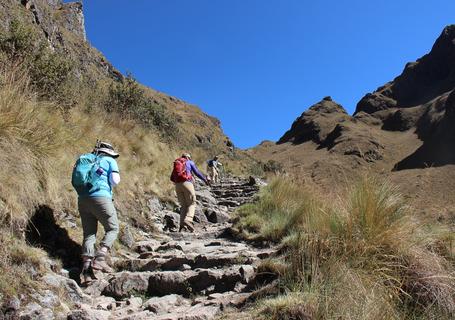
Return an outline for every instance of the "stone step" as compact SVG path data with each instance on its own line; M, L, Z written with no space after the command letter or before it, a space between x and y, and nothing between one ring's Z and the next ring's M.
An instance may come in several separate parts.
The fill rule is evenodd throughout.
M142 254L139 258L135 259L120 260L116 264L120 270L136 272L161 270L166 271L174 271L191 270L202 268L218 268L238 264L252 264L259 260L257 253L251 252L217 253L199 254L201 255L191 254L174 255L166 253L164 254L157 254L154 252L147 252Z
M219 269L201 269L181 271L134 272L124 272L112 274L105 285L102 289L101 294L118 300L128 298L133 295L143 295L151 297L158 296L163 296L171 294L177 294L185 297L189 297L195 294L206 295L214 293L221 293L229 291L235 291L240 292L254 277L254 268L249 265L235 265L227 268Z

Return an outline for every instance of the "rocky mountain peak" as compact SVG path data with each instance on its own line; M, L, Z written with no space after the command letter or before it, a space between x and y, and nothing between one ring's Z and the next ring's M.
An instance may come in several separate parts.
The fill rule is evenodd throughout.
M379 88L374 93L369 93L363 97L357 105L355 114L362 111L367 113L371 113L392 108L405 108L417 106L427 102L451 90L455 87L455 25L449 25L444 29L439 37L434 44L430 52L415 62L407 63L401 75L396 78L392 81Z
M317 143L321 143L340 121L343 121L350 118L345 109L339 104L332 100L332 98L328 96L312 106L299 117L294 122L289 130L279 139L278 144L289 142L295 144L299 144L311 140Z

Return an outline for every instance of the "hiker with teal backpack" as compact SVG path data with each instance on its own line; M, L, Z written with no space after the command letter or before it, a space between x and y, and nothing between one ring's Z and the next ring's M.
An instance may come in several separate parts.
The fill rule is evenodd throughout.
M114 206L112 196L113 187L117 185L120 181L119 168L115 159L119 156L110 143L97 141L95 148L91 153L84 154L79 157L74 167L72 177L72 184L78 194L78 205L83 231L82 257L83 263L82 272L83 282L87 284L96 278L94 274L93 270L98 270L102 272L113 272L113 269L106 263L106 257L114 242L117 238L119 230L119 224L115 207ZM105 234L97 250L95 252L96 235L99 221L103 227Z
M180 213L180 226L179 231L187 231L192 232L194 231L193 220L195 214L196 204L196 198L193 174L195 175L207 184L209 184L209 179L200 172L196 165L191 159L191 155L185 152L181 157L175 160L170 180L174 182L178 200L181 206Z

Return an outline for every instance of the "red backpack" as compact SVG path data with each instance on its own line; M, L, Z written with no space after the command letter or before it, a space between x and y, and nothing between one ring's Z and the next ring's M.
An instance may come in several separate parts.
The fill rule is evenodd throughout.
M182 157L175 160L173 166L173 170L171 175L170 180L175 183L181 183L192 179L192 177L191 173L187 172L186 164L188 160L188 159Z

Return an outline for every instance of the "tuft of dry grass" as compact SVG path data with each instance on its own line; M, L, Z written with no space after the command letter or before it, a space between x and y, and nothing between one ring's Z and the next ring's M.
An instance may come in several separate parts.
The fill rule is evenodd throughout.
M433 318L448 319L455 315L455 275L453 266L442 253L451 252L445 237L427 228L412 215L412 209L407 205L394 187L371 176L365 176L350 188L347 197L323 202L297 183L280 176L266 188L257 202L243 207L237 212L236 229L251 239L257 238L281 243L287 268L278 271L282 284L291 290L288 294L266 301L258 308L258 316L267 319L290 319L295 311L306 315L301 319L398 319Z
M0 176L0 219L4 225L20 227L25 224L31 209L39 203L44 203L47 199L48 184L51 166L51 156L56 154L60 148L71 140L69 135L65 132L63 119L57 112L53 111L50 104L38 101L34 95L29 92L27 77L20 69L15 72L2 71L0 77L2 85L0 89L0 161L1 165Z

